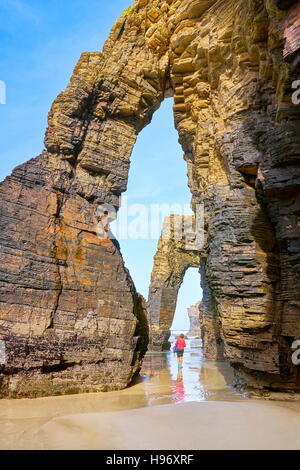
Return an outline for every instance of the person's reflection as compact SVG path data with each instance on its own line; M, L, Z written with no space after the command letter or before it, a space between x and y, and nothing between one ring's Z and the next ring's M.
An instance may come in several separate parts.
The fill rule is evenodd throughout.
M185 400L185 391L183 379L182 369L181 369L177 376L177 378L175 383L176 399L175 397L176 402L184 402Z

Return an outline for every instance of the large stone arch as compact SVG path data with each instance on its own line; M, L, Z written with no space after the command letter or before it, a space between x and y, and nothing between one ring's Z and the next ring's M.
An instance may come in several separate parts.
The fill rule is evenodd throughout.
M146 342L143 308L118 250L109 240L101 240L96 236L97 206L104 203L119 207L119 197L126 189L130 155L139 131L147 124L165 96L174 95L174 118L187 163L193 208L199 202L205 202L207 242L205 273L224 340L225 354L249 386L279 389L298 389L299 377L291 359L291 343L300 337L299 310L300 303L299 244L299 107L292 103L292 83L299 78L299 1L263 0L137 0L131 9L116 22L102 53L83 53L65 92L58 96L51 109L44 150L41 155L16 169L1 185L1 283L0 338L6 350L1 379L1 395L17 396L119 388L126 386L140 366Z
M169 55L166 48L158 51L150 45L140 21L143 9L138 14L139 2L135 5L136 15L123 16L116 22L104 47L103 53L83 53L65 91L56 98L49 113L44 150L41 155L18 167L1 185L1 285L0 340L5 356L0 367L0 388L2 396L19 397L118 389L126 387L139 369L148 344L148 329L144 300L137 292L117 246L111 240L98 238L99 205L109 205L118 210L121 193L126 190L131 153L138 133L148 123L169 89Z

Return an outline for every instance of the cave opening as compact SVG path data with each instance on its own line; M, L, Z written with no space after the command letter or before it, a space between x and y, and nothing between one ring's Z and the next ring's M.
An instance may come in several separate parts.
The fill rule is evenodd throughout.
M200 285L201 280L199 270L199 268L193 267L189 267L184 276L182 284L179 289L177 299L176 308L171 328L171 332L192 332L197 326L200 331L198 303L202 300L202 289Z

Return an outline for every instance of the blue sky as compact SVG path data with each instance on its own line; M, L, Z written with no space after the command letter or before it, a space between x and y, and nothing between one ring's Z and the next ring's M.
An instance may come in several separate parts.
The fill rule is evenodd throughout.
M15 166L39 154L43 148L43 141L47 120L47 115L53 100L66 86L81 52L101 50L105 40L113 23L131 2L127 0L116 0L109 2L102 0L0 0L0 79L6 83L6 105L0 105L0 119L1 137L0 180L7 176ZM127 195L129 203L153 204L173 203L190 204L190 194L187 186L186 167L173 123L172 108L172 99L167 99L156 113L151 124L141 132L133 153ZM138 290L146 297L147 295L154 254L156 250L157 240L121 240L121 246L127 267L129 268ZM174 328L183 329L188 327L186 308L201 298L200 279L197 270L191 268L187 273L179 295Z

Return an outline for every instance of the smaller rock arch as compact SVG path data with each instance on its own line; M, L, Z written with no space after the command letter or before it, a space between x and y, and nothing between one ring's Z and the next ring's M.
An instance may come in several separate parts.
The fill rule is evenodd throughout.
M154 257L154 264L151 277L147 309L150 329L150 340L149 349L159 351L165 350L170 348L169 338L170 336L170 330L173 320L176 308L178 292L183 281L185 273L189 267L195 267L200 268L200 262L201 258L204 254L204 248L199 250L199 246L197 242L195 244L195 235L192 229L195 222L195 216L170 215L164 218L162 233L158 243L157 251Z

